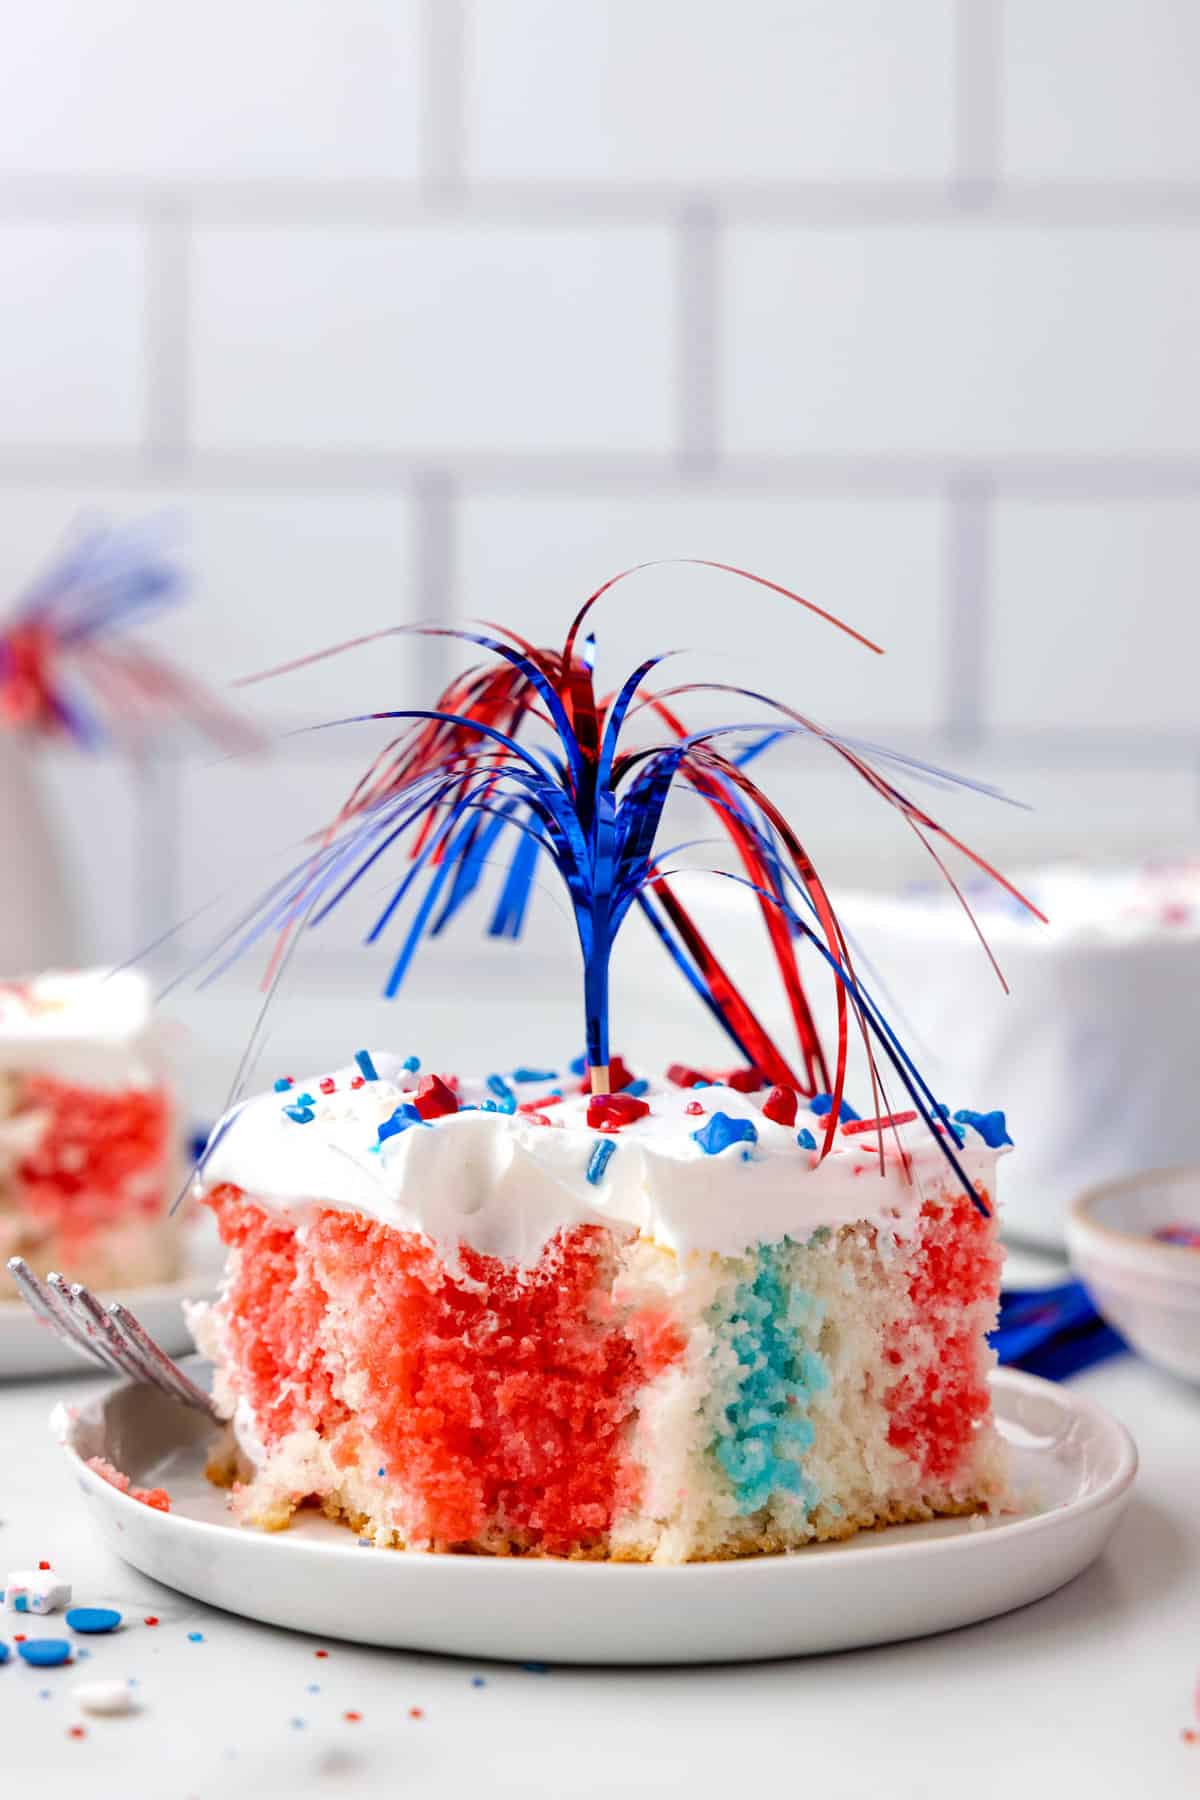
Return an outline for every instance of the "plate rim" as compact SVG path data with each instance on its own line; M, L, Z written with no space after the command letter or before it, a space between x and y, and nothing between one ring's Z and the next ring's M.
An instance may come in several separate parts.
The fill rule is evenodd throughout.
M168 1303L178 1300L206 1299L216 1292L220 1280L219 1271L208 1280L199 1273L181 1276L175 1282L150 1284L140 1287L112 1289L102 1296L105 1304L119 1302L135 1311L138 1305ZM0 1295L0 1321L30 1311L27 1304L19 1295L15 1298Z
M626 1580L654 1572L653 1578L729 1579L714 1572L804 1565L807 1550L837 1551L840 1559L852 1555L903 1555L920 1558L963 1551L973 1544L1021 1541L1124 1502L1136 1478L1141 1463L1135 1440L1123 1422L1097 1402L1071 1388L1024 1371L1002 1367L992 1371L991 1381L1019 1394L1050 1395L1113 1435L1118 1451L1117 1468L1096 1489L1064 1505L1010 1519L1002 1516L985 1532L967 1530L945 1536L889 1539L895 1527L860 1532L841 1542L753 1556L666 1564L526 1556L483 1557L443 1551L390 1550L406 1569L497 1569L501 1567L561 1571L550 1579L582 1581L611 1578L615 1570ZM202 1540L227 1534L235 1526L150 1508L113 1486L91 1468L71 1438L82 1410L103 1407L113 1395L136 1384L124 1380L86 1397L62 1423L62 1407L55 1408L50 1421L86 1492L135 1509L142 1527L163 1533L180 1531ZM238 1532L239 1540L279 1541L282 1548L303 1555L340 1558L353 1555L358 1546L347 1530L346 1541L314 1539L282 1532ZM519 1579L513 1576L488 1577L503 1580Z

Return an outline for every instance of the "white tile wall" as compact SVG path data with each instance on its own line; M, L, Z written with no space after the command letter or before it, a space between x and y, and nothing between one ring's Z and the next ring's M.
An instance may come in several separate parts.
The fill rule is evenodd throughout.
M198 233L195 249L193 396L197 442L205 448L408 451L440 456L460 452L654 451L669 446L673 404L671 243L665 230L642 226L597 233L569 226L532 228L426 223L402 230L211 228Z
M716 184L831 179L935 179L947 176L953 156L954 0L907 0L903 31L888 0L747 0L690 0L572 0L467 0L467 168L482 180Z
M988 658L989 721L999 728L1101 729L1150 734L1195 732L1197 721L1196 669L1200 664L1200 613L1193 601L1193 571L1200 566L1200 496L1159 500L1001 503L995 517L995 585Z
M1196 105L1196 75L1200 57L1200 9L1187 0L1005 0L999 10L1001 24L1003 165L1008 175L1024 180L1194 182L1200 177L1200 117Z
M229 684L287 661L419 616L423 608L414 593L416 575L412 496L403 492L356 493L193 490L184 485L153 482L139 488L91 486L63 489L0 485L0 592L18 594L37 570L66 519L132 521L150 515L160 519L163 542L191 579L191 598L161 615L153 631L154 648L265 721L291 725L328 716L331 691L353 689L353 710L413 705L423 698L427 647L408 635L294 672L235 694Z
M364 178L413 179L420 136L420 21L417 0L252 0L206 0L201 7L184 0L38 0L37 5L6 9L0 170L21 174L172 180L240 178L330 180Z
M1200 450L1200 359L1194 355L1196 295L1200 278L1200 229L1096 228L1058 229L963 223L953 225L791 230L761 226L731 230L724 272L724 412L730 448L748 452L883 452L988 458L1037 454L1069 457Z
M889 647L880 662L785 606L697 571L661 570L604 603L602 652L618 666L657 644L707 648L721 675L765 682L826 719L1010 781L1039 811L967 807L981 845L1014 860L1055 850L1173 847L1196 833L1200 736L1191 685L1200 439L1194 320L1200 265L1197 13L1181 0L908 0L571 0L216 0L200 10L176 0L47 0L7 10L0 101L0 585L12 593L79 509L182 514L197 601L159 627L157 642L213 682L392 621L488 612L547 639L590 585L638 557L684 553L747 562L850 618ZM81 888L102 865L105 891L87 907L97 954L198 901L327 812L358 764L354 745L308 738L243 771L191 754L152 783L105 764L45 776ZM253 691L269 727L421 698L451 664L444 642L400 640ZM830 771L781 759L779 777L835 878L906 875L913 856Z
M593 614L598 643L598 672L608 686L616 685L649 654L679 649L691 653L663 666L664 683L722 680L776 694L823 722L935 731L942 719L947 629L944 608L945 515L939 500L905 501L875 496L814 498L799 493L762 496L669 490L649 495L470 497L462 505L456 611L519 620L524 631L540 643L561 644L570 614L607 575L647 559L699 556L751 568L810 598L886 648L879 658L785 599L722 573L683 565L649 569L611 590ZM726 698L707 707L709 718L754 716Z
M0 220L0 444L38 448L59 445L123 450L136 444L144 427L145 247L137 222Z

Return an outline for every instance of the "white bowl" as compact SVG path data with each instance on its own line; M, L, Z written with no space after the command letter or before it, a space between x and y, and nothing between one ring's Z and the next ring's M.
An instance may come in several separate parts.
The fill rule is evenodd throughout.
M1191 1382L1200 1383L1200 1250L1155 1240L1154 1231L1176 1224L1200 1231L1200 1166L1147 1172L1089 1188L1074 1202L1067 1219L1067 1242L1071 1261L1103 1317L1148 1359Z

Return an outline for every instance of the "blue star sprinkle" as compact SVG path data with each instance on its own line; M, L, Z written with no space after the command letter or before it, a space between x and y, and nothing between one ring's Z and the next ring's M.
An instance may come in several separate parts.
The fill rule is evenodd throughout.
M954 1121L973 1127L991 1149L1013 1144L1007 1128L1004 1110L994 1110L985 1114L962 1108L954 1114Z
M690 1134L707 1155L717 1155L732 1145L740 1143L757 1143L757 1133L752 1122L748 1119L732 1117L719 1111L711 1115L705 1125Z
M826 1117L832 1109L832 1096L826 1093L815 1095L807 1104L807 1110L815 1116ZM850 1122L858 1120L860 1116L844 1099L840 1105L838 1117L840 1122Z

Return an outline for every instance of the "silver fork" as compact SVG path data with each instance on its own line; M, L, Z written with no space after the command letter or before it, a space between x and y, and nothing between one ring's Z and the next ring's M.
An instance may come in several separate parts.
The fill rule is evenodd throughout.
M6 1265L26 1303L63 1338L104 1369L155 1386L178 1402L202 1412L216 1423L221 1419L211 1398L156 1344L132 1312L119 1301L106 1307L81 1283L68 1284L60 1274L51 1272L43 1282L21 1257L12 1257Z

